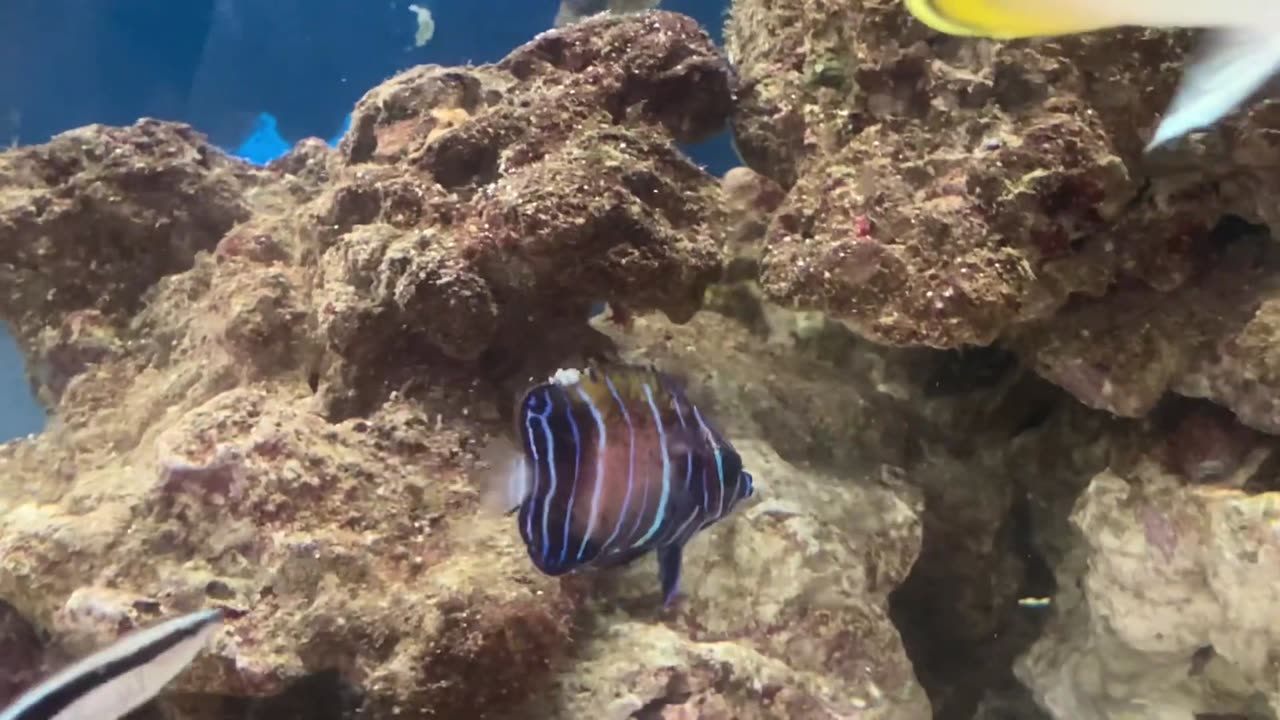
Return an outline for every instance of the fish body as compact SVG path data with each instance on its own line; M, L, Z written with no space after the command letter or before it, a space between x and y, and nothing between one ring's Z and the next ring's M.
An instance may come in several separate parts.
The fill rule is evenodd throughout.
M424 46L431 40L434 35L435 29L435 22L432 14L429 8L414 4L410 4L407 9L414 14L416 19L415 46L419 48Z
M674 379L651 367L616 366L560 371L555 377L526 391L515 408L516 453L505 474L505 509L515 511L519 531L535 567L552 577L587 567L606 567L624 564L654 550L657 554L664 605L670 604L678 591L683 547L698 532L722 519L754 492L752 476L743 470L741 457L702 411L690 401Z
M126 635L114 643L80 660L33 687L0 712L0 720L117 720L148 701L193 660L222 620L222 611L214 609L190 613Z
M1269 0L1015 0L904 0L908 10L918 19L938 31L957 36L976 36L1003 39L1065 35L1125 26L1208 29L1208 35L1190 61L1168 110L1147 146L1147 151L1197 129L1210 126L1241 105L1280 69L1280 2Z

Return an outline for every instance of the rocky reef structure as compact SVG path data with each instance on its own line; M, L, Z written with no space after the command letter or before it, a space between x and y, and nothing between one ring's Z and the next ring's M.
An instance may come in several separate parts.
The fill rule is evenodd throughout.
M923 554L894 601L899 625L938 718L1268 718L1277 715L1273 673L1261 669L1279 648L1256 624L1273 591L1262 561L1274 539L1264 528L1277 486L1266 433L1276 433L1275 248L1274 102L1254 105L1221 126L1148 158L1140 151L1173 89L1190 34L1129 30L1011 43L938 36L912 20L899 3L811 0L735 0L726 32L727 50L742 79L734 137L746 165L777 183L785 194L753 251L767 299L822 314L881 346L930 347L955 352L962 375L980 381L987 362L999 357L1062 388L1080 403L1036 420L1034 433L1063 434L1049 459L1014 447L995 449L983 432L956 427L1008 469L969 484L909 469L925 496ZM1044 598L1016 598L1007 579L1010 544L988 528L997 515L1021 532ZM1043 626L1007 625L1015 599L1040 610ZM965 554L954 538L978 539L982 552ZM982 639L1011 632L1025 640L1002 644ZM1014 684L997 666L1016 657ZM956 457L939 463L958 476ZM976 655L990 663L955 662Z
M1272 716L1280 700L1274 670L1277 539L1276 438L1240 428L1224 410L1192 404L1164 412L1165 432L1132 438L1132 451L1117 454L1108 468L1091 479L1070 510L1070 522L1081 538L1054 562L1061 589L1056 598L1058 609L1041 638L1017 664L1017 672L1054 717L1179 717L1257 718Z
M666 11L595 17L542 34L492 66L411 68L365 94L338 149L308 140L264 169L232 160L186 126L144 119L129 128L86 127L0 156L0 318L16 332L52 424L44 433L0 446L0 702L69 658L162 615L218 604L231 620L150 716L191 720L388 718L809 720L1273 718L1280 709L1274 666L1277 435L1272 178L1268 104L1153 159L1139 153L1174 83L1185 34L1127 31L1009 44L935 37L892 1L734 0L725 57L690 19ZM556 369L594 358L656 363L681 375L734 441L757 482L757 497L688 548L681 602L662 611L651 558L619 570L548 579L530 565L510 520L480 511L481 448L508 427L513 394ZM745 165L715 179L678 150L729 126Z
M207 605L226 607L231 619L163 702L168 718L399 718L809 718L860 715L905 720L927 716L930 708L890 616L889 596L908 573L920 548L919 494L872 464L839 476L801 463L816 427L807 414L832 387L806 378L817 364L776 348L764 353L753 329L727 313L699 312L705 290L725 273L730 206L720 184L675 148L722 129L732 109L733 74L703 31L682 15L654 13L589 21L540 36L495 65L461 69L428 66L405 71L365 95L338 150L310 140L263 170L229 159L185 126L146 120L128 128L86 127L0 157L0 308L27 353L32 378L53 417L45 433L0 446L0 689L11 694L42 671L163 615ZM716 413L759 478L762 500L689 547L685 601L662 613L651 560L619 572L552 579L534 570L509 519L480 512L477 453L490 436L506 431L512 390L585 357L651 358L685 370L718 399ZM587 324L589 305L601 299L631 326ZM844 418L826 418L833 448L849 430ZM848 387L847 402L882 393L869 383Z
M1250 425L1273 433L1279 425L1268 402L1243 388L1255 382L1277 387L1255 348L1268 336L1271 288L1268 259L1232 259L1221 243L1245 234L1238 228L1214 232L1224 217L1269 225L1275 220L1272 164L1276 151L1267 145L1273 107L1261 103L1213 132L1151 159L1139 152L1171 90L1186 42L1183 33L1120 31L1013 44L934 37L895 3L739 0L728 26L729 54L743 75L742 109L734 118L738 146L749 165L790 189L764 243L762 281L771 299L826 311L867 338L888 344L956 348L1010 340L1041 373L1091 406L1129 417L1142 417L1167 390L1208 399L1234 410ZM1191 331L1150 322L1143 304L1178 318L1210 303L1222 308ZM1117 306L1131 307L1122 321L1111 315Z
M554 22L555 27L561 27L601 13L619 13L638 12L657 8L662 0L561 0Z

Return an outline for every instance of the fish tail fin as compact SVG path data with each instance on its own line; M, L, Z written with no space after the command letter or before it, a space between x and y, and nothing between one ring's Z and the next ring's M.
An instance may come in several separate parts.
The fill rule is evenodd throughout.
M530 490L529 470L523 454L510 440L504 437L495 437L478 452L479 460L486 466L479 473L482 509L492 514L508 514L518 507L527 496Z
M1212 30L1190 61L1169 108L1146 148L1147 152L1189 132L1210 126L1240 106L1280 69L1280 34L1273 30L1239 27Z
M1100 11L1097 3L1088 3L1075 0L1022 0L1015 2L1000 0L905 0L905 6L911 14L934 30L955 36L973 36L1003 39L1065 35L1089 31L1126 24L1127 18L1124 14L1124 5L1134 0L1121 0L1114 5L1117 11L1115 16Z

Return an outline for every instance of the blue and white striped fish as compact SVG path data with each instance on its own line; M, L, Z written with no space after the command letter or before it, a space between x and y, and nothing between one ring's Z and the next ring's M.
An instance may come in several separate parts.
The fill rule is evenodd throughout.
M135 710L156 695L195 658L223 619L222 610L210 609L179 616L145 629L135 631L64 669L29 690L0 712L0 720L116 720Z
M743 470L740 456L703 413L689 400L673 378L649 366L618 366L559 371L553 378L526 391L516 407L516 434L519 444L491 476L491 496L507 511L518 510L517 523L530 557L539 570L553 577L585 567L607 567L625 564L654 549L657 554L664 605L669 605L678 592L683 546L701 530L723 518L754 492L752 476Z

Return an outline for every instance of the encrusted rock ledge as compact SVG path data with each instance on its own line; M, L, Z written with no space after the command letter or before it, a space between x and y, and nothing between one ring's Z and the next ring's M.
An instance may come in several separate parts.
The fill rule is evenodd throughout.
M929 707L888 614L890 596L920 551L919 496L908 487L881 483L878 467L832 473L802 465L783 440L814 435L815 419L793 404L777 439L755 417L802 385L815 400L842 381L811 382L812 367L779 348L762 355L752 330L721 314L699 312L705 289L724 274L731 213L719 183L674 148L722 129L732 108L733 73L695 22L674 13L594 19L541 35L494 66L410 69L369 92L356 107L351 130L336 151L309 140L263 170L227 158L186 127L146 119L129 128L89 127L0 155L0 234L17 238L0 251L0 316L16 330L53 421L43 434L0 446L0 595L5 613L0 676L6 697L28 680L4 658L43 657L47 668L159 616L210 604L226 607L233 618L164 701L176 717L439 718L815 718L841 714L904 720L926 717ZM509 520L479 512L476 451L489 435L505 431L511 388L587 356L658 357L696 377L720 401L716 413L761 481L763 499L689 548L682 605L661 613L651 565L555 581L532 568ZM587 326L588 306L602 299L632 325ZM730 390L763 390L746 403Z

